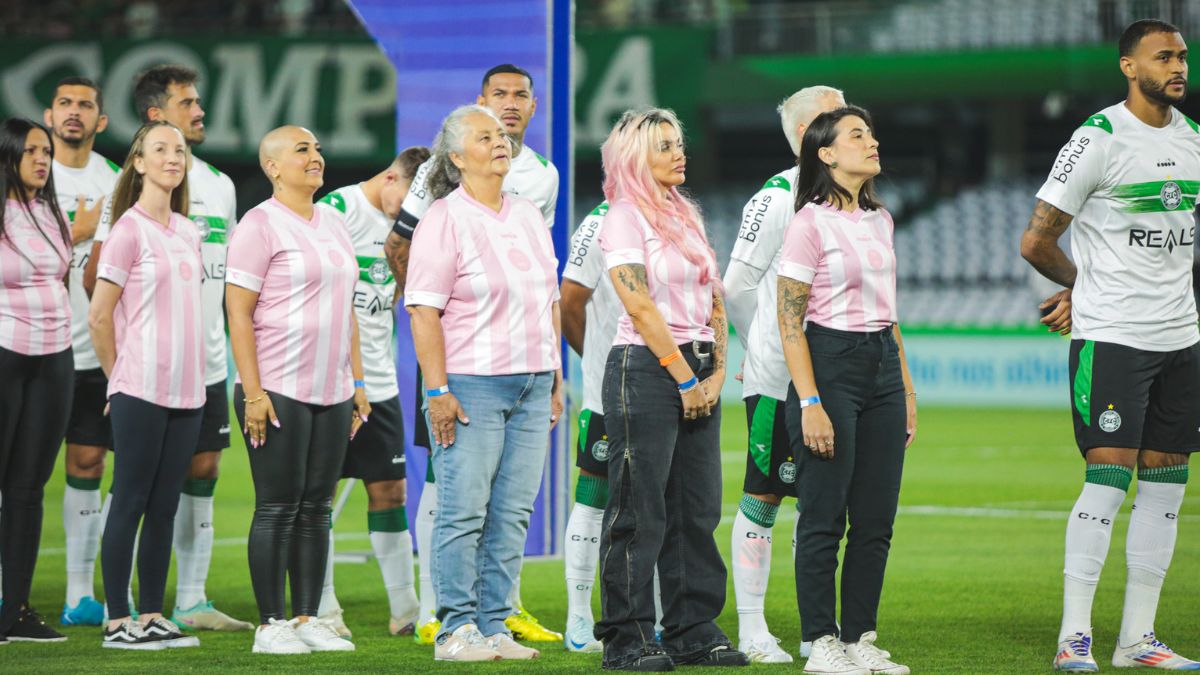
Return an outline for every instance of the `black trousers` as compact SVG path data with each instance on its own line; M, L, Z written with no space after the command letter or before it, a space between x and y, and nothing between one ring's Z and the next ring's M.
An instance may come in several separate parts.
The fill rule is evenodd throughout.
M727 572L713 536L721 516L720 406L708 417L685 422L678 386L649 349L642 346L614 346L607 360L602 394L611 453L608 469L610 496L604 517L600 549L602 617L595 627L595 637L604 642L604 664L619 666L655 647L653 579L657 563L664 611L662 648L676 660L688 661L730 641L714 622L725 605ZM711 363L702 363L687 344L682 346L684 357L701 380L711 374Z
M28 601L39 549L43 514L44 486L49 479L64 436L69 413L74 374L72 349L68 348L56 354L31 356L0 348L0 372L4 375L0 389L0 558L3 569L3 607L0 611L0 635L7 633L17 618L20 610Z
M109 399L114 448L114 473L111 503L101 542L101 566L109 618L117 619L131 615L127 597L136 540L139 585L138 609L141 614L162 612L171 555L175 515L199 434L203 408L189 409L166 408L119 392ZM141 538L137 539L140 522Z
M255 508L247 547L252 582L262 625L270 619L286 620L286 585L290 581L293 616L317 616L327 557L332 497L340 477L348 442L353 404L351 400L331 405L308 404L274 393L268 393L280 425L278 429L268 423L265 444L252 448L247 437L246 443L255 491ZM235 410L241 429L245 427L245 397L242 385L235 386Z
M803 640L810 641L829 634L837 635L835 577L839 547L849 521L841 583L841 640L855 643L864 632L874 630L898 502L906 436L906 406L897 344L890 329L874 333L854 333L834 330L810 323L806 330L818 392L835 431L833 460L818 459L803 442L800 404L794 386L790 387L786 407L786 421L792 450L798 463L797 496L802 507L797 530L795 573Z

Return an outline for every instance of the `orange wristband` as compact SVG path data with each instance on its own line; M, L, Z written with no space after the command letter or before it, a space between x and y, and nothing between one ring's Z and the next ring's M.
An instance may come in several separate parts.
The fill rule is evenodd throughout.
M669 365L682 357L681 351L677 350L669 355L665 357L659 359L660 366L665 367L669 366Z

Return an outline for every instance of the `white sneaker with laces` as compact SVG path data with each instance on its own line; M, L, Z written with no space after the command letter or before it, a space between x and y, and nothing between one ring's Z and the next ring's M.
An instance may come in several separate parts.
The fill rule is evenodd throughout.
M487 646L497 652L503 660L528 660L540 658L540 652L533 648L523 646L518 643L507 633L498 633L485 639Z
M1067 637L1059 643L1054 662L1055 670L1067 672L1098 672L1099 668L1091 652L1092 638L1090 629L1085 632L1077 632Z
M604 644L594 638L594 622L590 621L585 617L577 615L570 615L568 619L564 636L564 645L568 651L578 653L602 653Z
M347 640L352 639L352 633L345 623L344 618L343 609L339 607L338 609L319 616L318 618L332 628L338 636Z
M793 663L793 657L779 646L780 640L771 634L767 634L745 639L739 642L738 650L744 653L752 663Z
M811 654L804 667L804 672L831 675L871 675L870 669L858 665L847 656L843 643L835 635L826 635L814 641Z
M268 625L260 626L256 629L252 653L285 655L290 654L308 654L312 651L298 636L295 630L298 620L283 621L275 619L270 619Z
M874 645L877 635L875 631L868 631L860 636L859 642L845 644L846 656L857 665L869 669L871 673L881 673L887 675L910 675L909 667L891 661L887 653Z
M307 622L299 623L296 628L296 634L313 652L334 651L355 651L355 644L346 639L342 638L331 624L319 618L310 618Z
M464 662L495 661L502 659L500 654L489 645L487 641L474 624L464 624L436 644L434 653L436 661L460 661Z
M1112 660L1113 666L1118 668L1145 667L1169 670L1200 671L1200 663L1180 656L1167 646L1155 638L1155 634L1152 632L1145 635L1141 641L1129 647L1116 646Z

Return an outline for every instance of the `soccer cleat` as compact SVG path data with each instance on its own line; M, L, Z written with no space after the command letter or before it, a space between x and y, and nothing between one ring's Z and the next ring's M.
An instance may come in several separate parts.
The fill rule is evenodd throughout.
M594 638L594 623L586 618L578 615L570 615L568 619L563 641L564 645L568 651L579 653L602 653L604 644Z
M270 619L267 626L259 626L256 630L252 653L284 655L297 654L308 654L312 651L307 645L297 634L295 628L298 622L294 619L290 621L282 621L275 619Z
M644 646L642 653L628 661L616 663L612 662L602 662L602 668L606 670L615 670L641 672L670 672L675 670L675 664L671 657L656 644Z
M415 627L417 616L418 615L414 614L407 617L390 617L389 624L389 633L394 636L411 635L415 635Z
M35 610L27 606L23 606L19 611L18 617L6 634L8 640L14 642L61 642L66 641L67 637L51 628Z
M474 624L464 624L440 642L435 645L435 661L458 661L465 662L496 661L502 658L500 654L490 646Z
M870 669L857 664L846 655L845 646L835 635L826 635L814 641L811 654L806 663L803 672L831 675L871 675Z
M317 617L335 631L338 637L348 640L352 639L352 633L345 623L344 618L343 609L339 607L340 608Z
M499 633L486 639L486 644L500 655L502 660L530 660L539 658L541 654L538 650L518 644L512 637L505 633Z
M252 623L238 620L214 608L212 601L205 601L187 609L175 608L170 620L182 630L240 631L247 631L255 629Z
M857 642L845 645L846 656L857 665L869 669L871 673L878 673L886 675L910 675L910 667L892 662L886 652L874 645L877 635L875 631L869 631L862 634Z
M99 626L103 624L105 619L105 606L90 596L82 597L78 604L72 608L64 604L59 624L66 626L76 626L80 625Z
M129 650L161 650L166 648L165 644L157 639L148 635L135 620L125 620L113 629L104 628L103 633L102 647Z
M1119 645L1115 649L1112 661L1113 666L1118 668L1145 667L1169 670L1200 671L1200 662L1190 660L1178 655L1166 645L1156 639L1155 634L1152 632L1145 635L1141 641L1125 649Z
M354 643L341 637L331 624L320 618L316 618L300 624L296 627L295 631L299 638L309 647L312 652L335 651L356 651Z
M154 617L142 629L147 635L161 643L167 648L199 647L199 639L194 636L185 636L176 624L161 617Z
M563 640L563 634L548 629L541 625L539 621L521 607L517 607L515 612L506 619L505 624L515 639L523 641L538 642L558 642Z
M794 658L779 646L780 640L769 633L765 635L740 641L738 650L745 653L751 663L792 663Z
M1071 635L1059 643L1058 650L1054 660L1054 668L1059 671L1070 672L1098 672L1099 668L1091 652L1092 638L1090 630L1086 632L1078 632Z
M436 637L440 630L441 626L440 621L434 619L418 625L413 635L414 642L421 645L435 645Z

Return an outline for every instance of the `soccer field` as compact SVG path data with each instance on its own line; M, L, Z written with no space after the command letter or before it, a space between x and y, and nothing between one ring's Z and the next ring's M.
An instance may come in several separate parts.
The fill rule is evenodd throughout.
M1072 443L1069 413L1064 409L1056 412L923 409L918 440L909 453L879 624L880 643L916 673L1025 673L1050 671L1061 608L1061 578L1064 519L1077 494L1084 469ZM233 671L238 672L413 672L423 668L452 669L433 661L431 648L387 635L387 606L378 569L371 564L338 564L336 574L339 596L358 648L356 653L285 657L252 656L250 634L201 634L201 648L152 653L118 653L101 649L98 628L69 628L67 643L46 645L11 644L0 650L0 672L56 673ZM235 447L226 452L216 498L216 546L208 590L218 607L240 618L253 620L256 614L243 544L252 513L253 497L244 447L235 434ZM1200 655L1200 498L1193 487L1185 501L1173 567L1166 582L1156 627L1161 638L1187 657ZM43 547L34 585L33 604L56 625L65 582L61 507L62 460L48 486ZM783 508L775 531L774 564L767 604L768 623L790 652L798 650L799 630L790 557L791 507ZM1119 625L1125 575L1123 550L1129 503L1118 522L1094 611L1096 657L1106 671ZM740 492L744 463L744 414L739 404L725 408L723 447L725 516L716 536L728 562L730 529ZM566 604L561 561L527 562L521 585L527 608L553 628L562 629ZM558 644L546 644L540 661L461 666L457 669L562 672L599 668L600 656L569 654ZM338 525L340 551L368 550L364 492L357 491ZM731 579L721 625L736 642L736 613ZM755 672L799 670L802 660L793 665L752 667ZM173 602L173 576L166 597Z

